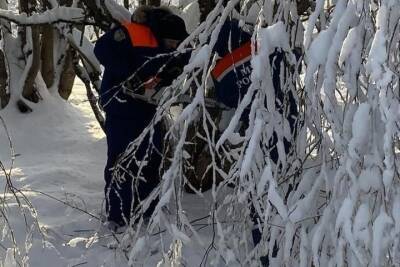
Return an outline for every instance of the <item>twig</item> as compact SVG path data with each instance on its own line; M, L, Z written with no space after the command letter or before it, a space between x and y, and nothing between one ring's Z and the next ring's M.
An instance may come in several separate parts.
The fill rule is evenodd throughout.
M67 206L82 212L99 221L101 221L100 217L97 216L81 208L74 206L67 202L59 199L44 192L38 190L28 189L24 189L21 191L28 192L38 193L47 197L63 204Z
M71 267L75 267L87 264L89 262L81 262L83 263L79 263L71 266Z

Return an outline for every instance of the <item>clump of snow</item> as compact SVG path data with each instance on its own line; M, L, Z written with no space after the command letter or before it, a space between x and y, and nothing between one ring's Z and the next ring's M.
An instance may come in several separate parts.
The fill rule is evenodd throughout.
M81 237L77 237L72 239L67 243L68 246L75 247L80 243L84 242L88 242L86 241L89 239Z
M393 223L393 220L383 211L381 211L381 212L374 222L373 229L372 228L373 233L372 246L372 255L373 263L376 267L377 266L381 265L382 259L382 253L386 248L388 244L389 246L388 239L388 233Z
M341 48L340 55L338 62L340 66L342 66L345 60L350 56L352 52L358 45L360 41L359 31L357 27L353 27L355 28L350 29L346 38L345 39Z
M256 3L253 3L249 10L247 15L246 20L251 23L256 24L258 16L261 10L261 5L259 3L255 2Z
M366 65L367 71L370 73L372 81L377 82L380 87L384 87L391 81L393 73L388 69L387 64L387 50L386 46L388 41L386 37L387 32L386 23L388 14L388 10L386 5L382 5L378 12L377 19L377 26L378 28L375 34L368 57L368 61Z
M327 58L328 54L323 51L328 51L330 46L332 43L333 35L332 31L328 30L324 30L315 38L311 44L310 48L307 51L307 55L309 63L312 64L311 66L323 65L325 62Z
M365 192L370 192L370 190L377 190L381 188L382 184L382 175L378 167L374 166L369 169L363 169L360 174L358 180L358 184L361 190Z
M133 264L135 259L139 254L141 252L145 249L146 243L146 239L143 237L142 237L138 239L138 240L135 244L133 248L131 249L129 259L129 264L131 265Z
M104 2L106 6L112 17L118 21L122 22L131 20L131 14L129 11L119 4L112 0L105 0Z
M289 40L288 36L286 32L285 26L282 22L278 22L266 28L261 29L259 33L259 37L257 46L259 50L259 54L252 57L251 63L253 68L252 75L252 79L256 79L263 80L265 74L264 70L266 62L268 62L270 53L271 55L276 48L279 48L290 53Z
M210 53L210 49L209 45L205 45L199 49L196 53L192 54L189 64L185 66L185 70L183 71L189 71L194 69L197 67L202 67L208 59Z
M371 234L370 223L371 215L369 211L369 207L368 204L363 203L365 204L360 205L354 219L353 229L354 233L354 237L356 241L361 243L361 246L365 247L369 247L372 239Z
M353 136L349 144L349 154L354 158L359 158L362 153L367 149L366 145L368 144L368 140L370 136L371 123L370 118L370 112L371 106L367 103L361 103L354 115L352 129Z
M184 19L187 31L189 33L194 31L199 24L200 22L200 11L198 1L193 1L187 5L183 8L181 17Z

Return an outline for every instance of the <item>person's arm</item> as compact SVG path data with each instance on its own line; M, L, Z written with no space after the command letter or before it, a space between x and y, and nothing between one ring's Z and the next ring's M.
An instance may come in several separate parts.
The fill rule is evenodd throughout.
M183 68L187 65L190 59L191 53L192 52L187 52L176 55L168 61L163 69L163 71L156 76L160 79L158 86L159 87L163 87L168 86L183 72Z

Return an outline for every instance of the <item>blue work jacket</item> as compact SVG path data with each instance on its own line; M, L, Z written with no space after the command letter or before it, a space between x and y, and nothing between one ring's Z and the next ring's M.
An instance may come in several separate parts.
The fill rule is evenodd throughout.
M240 27L237 20L232 19L226 21L222 27L216 43L213 50L221 57L217 62L211 73L216 91L217 99L229 107L233 108L237 107L240 101L247 91L251 83L251 74L252 70L251 63L251 34ZM280 81L281 71L281 64L284 60L284 53L277 50L270 55L270 60L273 70L272 76L275 93L277 99L277 103L282 103L284 95L281 89ZM292 94L290 94L291 113L297 113L297 107Z
M140 89L135 87L155 76L163 65L168 61L169 56L157 56L169 52L161 46L148 26L136 23L128 22L111 30L103 35L95 44L94 52L99 61L104 67L104 71L103 78L100 90L100 102L107 115L115 115L120 117L135 118L154 114L155 110L155 106L140 100L133 98L122 91L121 84L133 75L133 78L125 84L129 85L129 90Z

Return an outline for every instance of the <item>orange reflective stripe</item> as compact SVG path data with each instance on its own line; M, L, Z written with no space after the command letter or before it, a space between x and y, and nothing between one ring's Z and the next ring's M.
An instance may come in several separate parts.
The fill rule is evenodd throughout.
M127 30L129 34L132 45L136 47L147 47L154 48L158 47L158 43L155 37L150 28L144 25L139 24L130 22L126 22L122 24Z
M212 76L216 79L217 79L226 71L232 66L236 63L241 63L241 61L245 59L250 56L251 56L251 42L249 41L243 45L238 48L234 50L230 53L226 55L221 59L218 62L212 71Z

